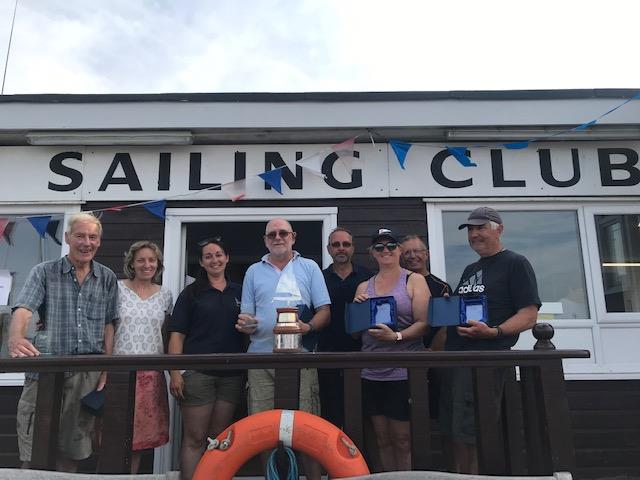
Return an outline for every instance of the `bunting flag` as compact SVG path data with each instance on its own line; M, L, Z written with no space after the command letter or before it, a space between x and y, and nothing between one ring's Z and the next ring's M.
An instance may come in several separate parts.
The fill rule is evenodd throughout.
M591 126L596 124L597 123L597 119L595 119L578 126L571 129L571 131L579 131L584 130Z
M144 208L154 215L164 220L165 218L166 200L159 200L157 201L151 202L143 204Z
M62 245L61 240L59 240L56 236L57 232L60 222L59 220L53 220L48 223L48 224L46 228L46 234L48 234L54 241L57 245Z
M515 142L503 144L503 146L507 149L511 150L522 149L528 148L530 142L528 139L527 141Z
M47 227L52 216L35 216L33 217L27 217L28 220L41 237L44 238L47 230Z
M231 201L234 202L238 201L242 199L246 196L247 185L246 179L243 179L221 185L221 190L230 197Z
M473 163L473 162L467 155L467 147L454 147L446 146L446 147L450 154L454 156L462 166L467 167L477 167L477 164Z
M274 189L280 194L282 195L282 188L281 184L282 178L282 172L281 167L273 170L261 173L262 174L257 175L264 180L263 181L269 185Z
M4 238L5 230L9 223L9 220L4 218L0 218L0 239L3 238Z
M325 178L326 176L322 171L322 166L327 150L322 151L324 152L318 152L313 154L298 161L297 163L312 174Z
M15 222L10 221L4 226L4 231L2 236L7 243L7 244L11 246L12 245L11 238L11 234L15 225Z
M121 205L119 206L114 206L106 208L105 211L112 212L121 212L125 207L126 209L127 205Z
M405 170L405 164L406 156L408 152L412 145L409 143L396 140L390 140L389 142L395 154L400 165L401 169Z
M354 153L354 146L356 138L357 137L353 137L338 144L333 145L331 148L332 151L336 153L338 157L342 158L343 157L353 157Z

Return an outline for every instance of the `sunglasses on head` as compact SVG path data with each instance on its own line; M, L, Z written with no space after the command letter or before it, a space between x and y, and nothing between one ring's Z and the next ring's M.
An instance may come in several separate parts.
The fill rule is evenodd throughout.
M279 236L279 237L284 239L286 238L294 232L283 230L278 230L276 231L272 231L268 233L265 235L268 239L273 240L277 237Z
M338 248L341 246L344 248L350 248L352 245L352 243L348 241L344 241L340 242L341 241L336 241L329 244L334 248Z
M398 247L398 243L394 242L389 242L385 244L381 243L378 243L372 246L373 250L377 251L378 252L383 252L386 247L388 251L394 251Z
M209 237L198 242L197 244L199 247L203 247L211 243L217 243L215 244L222 242L222 237L220 236L216 236L212 237Z

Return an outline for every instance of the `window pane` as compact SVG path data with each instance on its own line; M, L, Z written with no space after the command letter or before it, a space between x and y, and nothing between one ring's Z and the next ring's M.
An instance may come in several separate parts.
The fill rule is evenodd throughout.
M1 348L0 353L3 357L7 355L6 344L8 337L10 318L10 307L16 300L26 280L28 274L32 267L43 261L59 258L61 254L62 228L63 222L55 220L50 223L45 238L41 238L31 224L25 218L11 223L7 226L4 237L0 239L0 270L8 271L12 279L12 283L8 305L0 305L0 342ZM32 330L37 321L37 312L30 326Z
M539 315L539 319L554 319L589 318L589 312L577 216L576 211L500 211L505 226L502 241L505 247L523 255L530 261L536 274L539 292L543 306ZM469 212L443 212L443 220L446 270L448 282L455 288L465 267L479 258L468 244L466 230L458 230L458 226L466 221Z
M640 215L634 214L627 215L596 215L595 220L597 233L605 300L607 312L640 312Z

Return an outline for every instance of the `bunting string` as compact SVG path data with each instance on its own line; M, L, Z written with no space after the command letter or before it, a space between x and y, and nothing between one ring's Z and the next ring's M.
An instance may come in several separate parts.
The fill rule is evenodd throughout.
M106 212L121 212L125 209L141 206L153 215L164 220L167 201L196 196L204 191L221 190L234 202L244 199L252 189L267 185L279 194L284 195L282 187L282 177L283 169L288 167L284 165L260 173L255 176L211 186L200 190L169 196L164 198L111 206L84 212L99 216ZM439 145L435 143L424 143L416 144L394 139L386 140L396 157L401 169L405 170L408 152L413 147L439 147L446 150L464 167L477 167L470 157L469 148L494 148L500 146L509 150L527 149L531 144L551 139L558 136L586 130L597 124L600 120L616 111L632 101L640 99L640 92L629 98L593 119L571 128L563 130L544 136L512 142L464 146ZM356 136L297 160L296 164L313 174L323 178L327 177L322 170L322 165L327 156L335 154L339 162L349 174L353 171L355 158L354 153ZM5 241L11 246L11 233L16 221L27 220L41 237L50 236L60 245L60 241L55 236L62 214L52 215L14 216L0 218L0 241ZM375 149L376 147L371 128L366 130L366 135Z

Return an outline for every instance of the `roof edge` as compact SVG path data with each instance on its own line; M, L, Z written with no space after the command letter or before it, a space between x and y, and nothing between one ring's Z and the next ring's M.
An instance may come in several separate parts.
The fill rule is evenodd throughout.
M380 102L458 100L549 100L572 99L613 98L627 99L636 95L640 89L620 88L616 89L575 89L553 90L491 90L469 91L440 91L324 92L274 93L263 92L247 93L186 93L102 94L32 94L0 95L0 103L37 103L41 104L60 103L116 103L155 102L238 103L337 102Z

